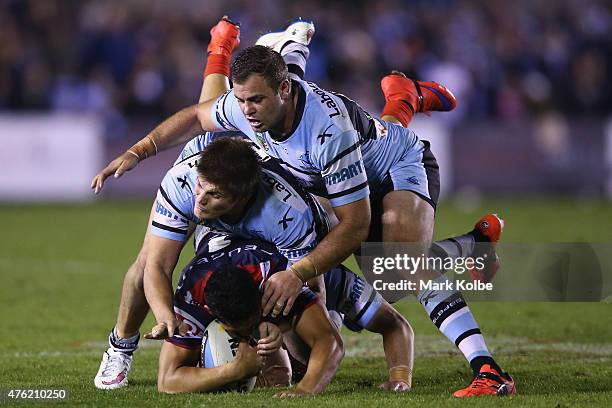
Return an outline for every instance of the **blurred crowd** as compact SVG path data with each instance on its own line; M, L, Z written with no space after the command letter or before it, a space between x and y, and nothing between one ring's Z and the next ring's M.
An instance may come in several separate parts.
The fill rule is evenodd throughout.
M107 119L109 135L120 137L127 119L138 116L160 119L198 100L210 28L224 13L242 24L242 45L251 45L263 33L280 29L297 16L313 20L317 26L306 76L324 87L344 92L376 115L384 103L378 81L389 70L398 69L422 80L437 80L453 90L460 101L457 111L447 117L455 123L475 119L514 120L550 111L566 115L603 116L612 112L612 3L608 0L485 0L475 1L431 0L411 1L389 0L366 1L196 0L112 0L100 1L52 0L1 0L0 8L0 111L65 110L99 114Z

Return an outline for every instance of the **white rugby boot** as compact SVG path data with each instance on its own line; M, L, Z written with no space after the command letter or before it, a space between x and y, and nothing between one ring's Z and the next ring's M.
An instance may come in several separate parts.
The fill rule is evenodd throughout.
M287 27L284 31L267 33L262 36L257 40L256 45L261 45L269 47L282 54L282 50L287 43L291 42L295 42L303 45L308 46L315 32L315 27L313 22L305 21L299 18Z
M95 386L99 389L117 389L128 385L128 376L131 366L132 356L125 353L115 351L110 347L103 355L99 370L94 380Z

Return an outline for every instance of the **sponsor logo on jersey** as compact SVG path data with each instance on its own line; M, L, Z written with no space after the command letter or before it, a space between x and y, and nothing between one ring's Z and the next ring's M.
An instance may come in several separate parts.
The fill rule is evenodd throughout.
M199 265L209 263L214 261L220 258L228 257L230 258L243 252L259 251L267 255L271 255L275 254L267 250L256 244L244 244L244 245L230 249L224 248L224 251L220 251L213 253L199 254L199 259L193 265Z
M188 189L189 191L193 193L192 189L187 178L187 174L186 176L185 174L183 178L179 177L177 177L177 181L182 184L180 184L181 189L189 188Z
M326 185L330 186L347 180L352 178L358 175L363 173L360 160L356 162L345 167L331 174L324 177Z
M169 218L173 218L177 219L178 217L172 212L166 208L161 204L157 201L155 204L155 212L161 215Z
M328 137L330 137L334 134L330 133L327 133L327 131L334 125L329 125L323 132L323 133L317 136L317 139L320 140L320 144L323 145Z
M348 314L351 309L356 305L357 305L365 287L364 282L359 279L355 279L354 284L350 292L348 300L345 303L342 309L342 313Z
M420 183L417 177L416 176L412 176L408 178L407 181L411 183L411 184L420 185Z
M220 236L216 236L210 239L208 243L208 248L210 252L215 252L220 250L226 247L231 244L231 242L226 235L222 235Z
M312 166L312 161L311 163L310 155L309 151L306 151L306 152L302 154L299 156L299 160L306 166Z
M306 82L311 88L313 92L320 97L320 102L328 108L330 109L331 113L328 114L330 118L336 116L341 115L340 109L332 97L326 92L320 88L315 84L311 82Z
M284 202L288 202L289 199L294 196L294 193L277 179L271 176L265 172L262 172L262 177L265 182L272 187L272 190L282 194L275 194Z
M283 226L283 230L286 230L288 227L288 223L294 220L294 218L288 216L289 214L290 209L288 209L286 213L285 213L283 217L278 223L278 224Z

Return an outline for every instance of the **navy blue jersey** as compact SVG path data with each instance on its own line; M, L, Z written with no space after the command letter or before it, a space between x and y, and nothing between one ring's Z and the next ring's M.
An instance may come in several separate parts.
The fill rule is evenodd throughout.
M174 336L167 340L180 347L192 349L199 348L206 328L214 319L203 307L206 303L204 292L207 281L214 272L223 265L231 264L247 271L256 284L262 289L265 281L273 274L286 269L288 260L276 250L275 246L267 242L250 239L246 240L236 236L213 232L209 232L201 241L195 257L182 271L174 297L174 309L177 319L186 323L190 327L186 336ZM309 289L304 287L295 302L290 313L286 318L290 320L299 315L308 307L317 301L317 296Z

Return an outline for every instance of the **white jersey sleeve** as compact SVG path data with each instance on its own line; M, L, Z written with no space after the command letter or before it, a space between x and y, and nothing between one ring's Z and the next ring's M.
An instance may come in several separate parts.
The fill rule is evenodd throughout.
M155 235L160 237L183 242L187 241L190 222L194 223L198 223L198 219L194 216L193 210L195 202L195 172L190 171L189 163L197 158L197 156L174 167L167 172L158 190L155 205L155 210L150 228L150 232Z
M213 104L211 108L211 118L216 127L230 131L236 131L240 130L240 125L238 122L241 118L244 123L246 119L240 110L232 89L219 97Z

